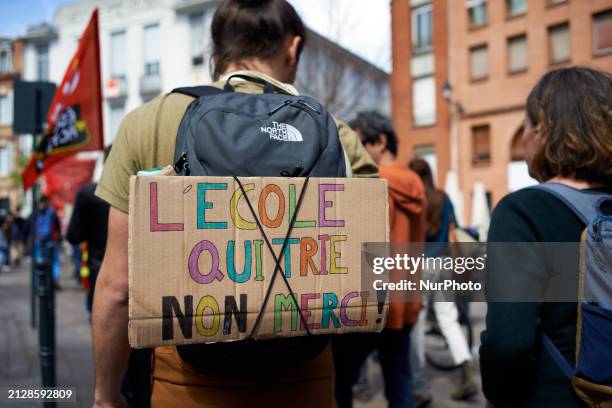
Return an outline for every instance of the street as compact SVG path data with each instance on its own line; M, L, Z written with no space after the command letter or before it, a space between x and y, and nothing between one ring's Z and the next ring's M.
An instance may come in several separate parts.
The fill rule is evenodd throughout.
M0 274L0 317L3 329L0 333L0 386L15 386L19 388L28 388L40 386L40 361L38 353L38 331L30 326L30 262L24 262L20 268ZM77 407L91 407L93 399L93 369L91 345L91 332L85 305L85 295L65 264L61 283L63 290L56 292L56 326L57 386L76 388ZM73 402L57 405L74 407ZM25 406L21 402L18 407Z

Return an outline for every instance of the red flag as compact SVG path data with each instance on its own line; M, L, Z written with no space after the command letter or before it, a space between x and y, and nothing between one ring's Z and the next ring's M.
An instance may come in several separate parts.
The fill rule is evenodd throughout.
M43 193L50 198L50 202L58 211L63 210L66 204L74 204L77 192L83 186L91 182L96 163L96 160L89 159L83 160L72 157L68 157L57 165L45 172L45 184Z
M62 81L55 94L47 115L47 125L43 139L31 158L22 175L24 190L29 189L40 175L56 163L80 151L103 150L102 106L98 20L98 10L95 9L85 30L79 42L78 48L69 65Z

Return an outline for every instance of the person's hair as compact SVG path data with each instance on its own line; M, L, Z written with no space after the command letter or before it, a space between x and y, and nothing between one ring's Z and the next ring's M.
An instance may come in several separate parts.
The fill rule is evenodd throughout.
M438 234L443 222L442 218L444 206L446 201L446 194L440 190L436 189L431 168L427 162L421 158L415 158L409 163L408 167L420 176L426 191L427 203L426 223L427 227L427 234L434 236Z
M540 181L546 181L556 176L569 177L586 182L612 184L612 76L607 73L584 67L572 67L550 71L542 77L527 98L526 115L534 131L534 137L532 157L529 164L532 175Z
M280 49L288 35L298 36L302 38L298 51L298 59L306 40L306 28L293 6L285 0L223 0L216 10L211 24L212 46L211 70L213 78L217 80L225 71L230 63L238 63L247 58L259 58L264 59L272 57Z
M379 141L381 133L385 135L387 140L386 149L395 156L397 155L398 147L398 140L393 127L391 120L387 117L376 111L363 111L358 113L356 117L351 121L349 122L349 126L356 131L359 130L363 136L362 140L364 145L370 143L375 143Z

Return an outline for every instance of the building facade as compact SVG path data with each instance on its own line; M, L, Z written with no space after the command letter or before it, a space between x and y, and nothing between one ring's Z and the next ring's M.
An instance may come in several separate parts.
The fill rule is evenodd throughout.
M541 76L550 69L578 65L591 66L608 72L612 71L612 0L434 0L430 1L408 0L392 0L393 46L392 101L395 121L404 141L404 154L408 156L430 154L419 149L424 145L433 146L439 173L449 169L456 171L464 199L462 207L469 210L475 183L483 182L490 204L494 205L507 193L534 182L528 175L523 153L521 136L525 102L529 92ZM410 74L419 55L414 49L420 38L429 35L421 33L431 33L436 82L424 98L418 91L418 77ZM416 128L410 114L416 115L413 105L429 106L427 97L442 103L447 112L447 123L442 125L445 115L437 106L435 131L427 135L424 129ZM430 17L419 19L420 10L431 7ZM438 66L447 68L447 77L438 74ZM438 173L438 179L441 183L446 177ZM465 210L466 221L471 215ZM441 26L446 26L446 33L442 31Z
M450 164L450 144L449 140L450 108L441 91L443 87L448 81L448 39L447 24L434 24L434 21L446 21L448 0L393 0L391 4L392 44L393 61L391 79L391 94L393 118L400 145L399 160L406 162L415 155L425 158L430 164L439 184L442 185Z
M15 211L19 201L19 189L15 179L19 161L19 154L20 140L14 133L12 128L13 112L13 89L14 81L19 79L23 64L23 43L3 37L0 41L0 212Z
M211 20L219 0L92 0L59 6L51 25L44 25L25 36L25 56L24 79L29 80L48 80L58 83L76 49L79 38L94 8L99 8L99 15L103 92L103 106L105 145L111 144L124 115L141 104L176 87L210 83ZM308 59L347 71L340 81L331 82L336 86L348 89L356 82L360 82L360 93L367 97L359 98L354 110L380 107L389 112L388 74L323 37L311 32L300 67L312 66ZM329 69L299 69L297 84L313 84L320 79L321 87L314 87L305 91L322 90L322 100L329 89L327 79L320 76L333 71ZM347 110L339 109L343 115ZM333 105L342 108L339 103Z
M387 115L390 115L389 74L376 66L326 38L311 30L307 30L307 39L300 60L295 84L299 91L313 97L323 103L331 113L344 120L351 120L359 111L370 110L377 110Z
M128 111L153 98L178 86L205 83L210 80L206 53L208 36L204 35L217 2L205 1L140 0L124 1L111 1L98 0L67 4L58 8L51 24L26 35L24 78L28 80L48 80L59 83L77 47L80 36L86 25L94 8L99 8L99 18L101 54L101 67L105 145L111 144L123 117Z

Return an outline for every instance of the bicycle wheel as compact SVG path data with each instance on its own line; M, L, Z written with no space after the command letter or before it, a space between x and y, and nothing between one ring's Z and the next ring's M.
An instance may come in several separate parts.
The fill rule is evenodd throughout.
M425 355L427 363L438 370L445 371L451 371L458 368L462 365L455 364L445 339L438 327L436 322L431 322L432 324L426 332L425 339ZM459 322L467 342L470 352L473 346L473 333L472 326L467 309L459 303L457 306L459 314Z

